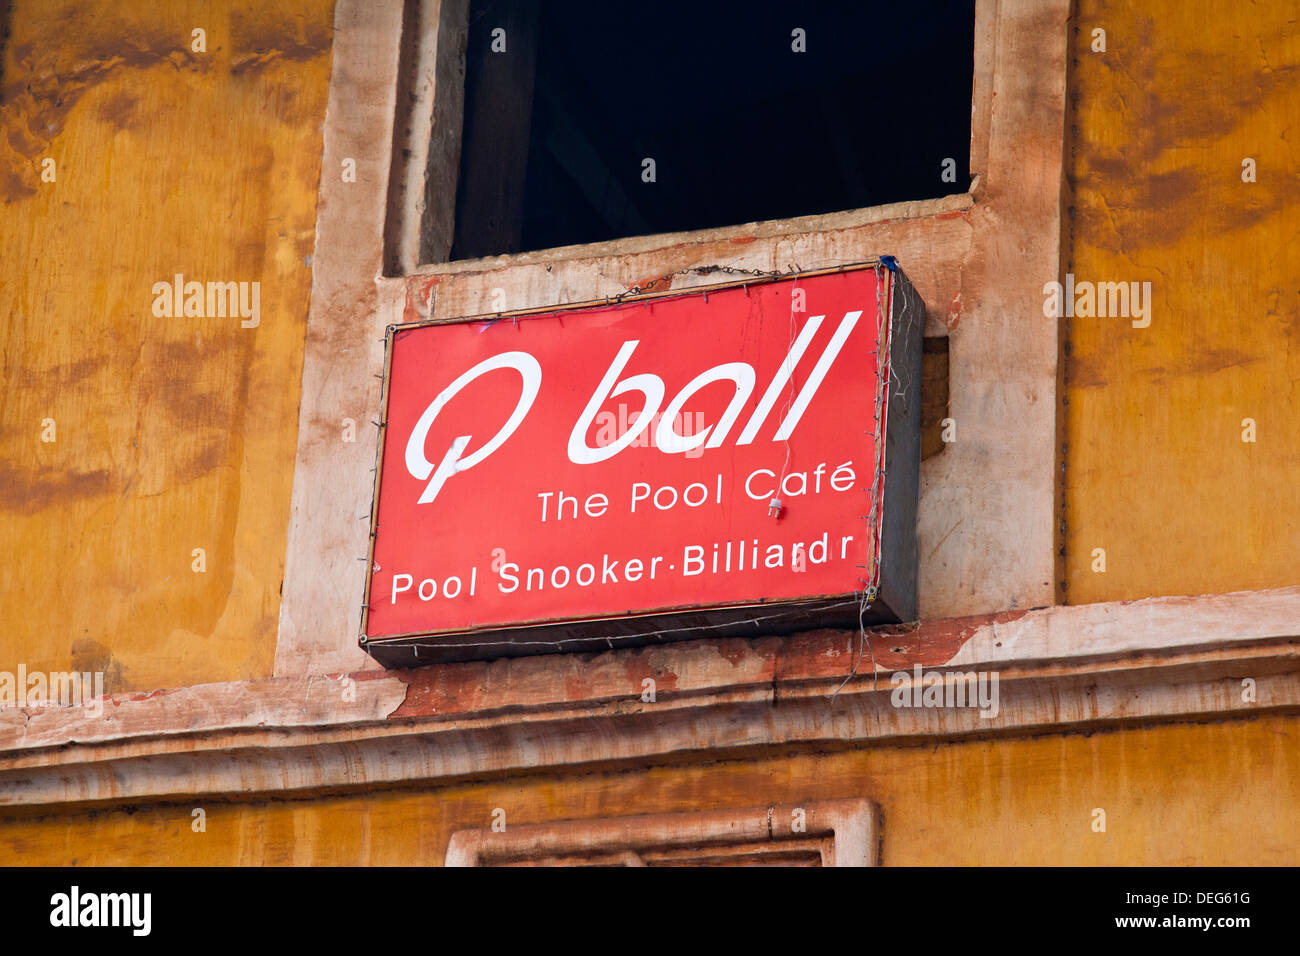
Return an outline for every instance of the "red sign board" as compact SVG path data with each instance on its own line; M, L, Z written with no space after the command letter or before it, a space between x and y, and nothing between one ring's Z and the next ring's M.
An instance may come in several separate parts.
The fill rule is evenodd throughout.
M902 554L914 564L917 396L919 384L919 335L924 310L901 275L878 266L572 310L464 322L392 328L363 644L386 664L589 648L715 633L756 633L858 620L864 593L875 599L894 587L892 617L913 611L914 569L882 583L882 548L892 534L908 542ZM911 499L904 527L887 527L886 491ZM903 427L888 420L901 414L911 437L896 453L885 439ZM910 299L913 313L905 327L893 320ZM896 368L905 346L907 383Z

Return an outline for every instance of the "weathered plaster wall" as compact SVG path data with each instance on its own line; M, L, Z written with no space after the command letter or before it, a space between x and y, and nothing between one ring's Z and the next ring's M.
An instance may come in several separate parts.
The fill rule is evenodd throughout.
M14 2L0 111L0 344L7 384L1 401L0 606L11 625L0 636L0 666L107 668L116 691L266 677L271 674L288 517L331 39L332 4L195 6L202 16L136 0L87 14L72 3ZM1066 595L1072 602L1296 584L1295 400L1295 242L1295 156L1281 136L1296 104L1296 34L1272 5L1229 12L1166 0L1135 14L1103 0L1081 0L1075 48L1070 268L1082 278L1152 280L1157 302L1150 329L1104 319L1070 323L1065 416ZM686 762L597 774L547 771L460 784L241 804L205 800L206 832L192 831L194 803L85 812L7 810L0 822L0 863L439 863L453 830L486 826L496 806L514 823L868 796L883 806L885 863L1296 863L1300 838L1300 717L1274 714L1252 718L1048 736L843 746L819 753L797 743L745 760ZM985 598L968 566L1000 568L1004 503L1016 503L1004 471L983 465L977 474L1003 495L953 540L946 508L932 508L933 540L975 558L933 559L948 614ZM179 271L193 278L262 281L262 325L246 331L230 320L154 320L149 286ZM1014 369L970 365L952 406L987 426L929 463L936 487L960 494L945 469L1004 440ZM992 289L984 302L954 302L949 278L935 275L936 306L953 335L953 362L1017 336L1036 315ZM335 479L341 460L365 470L367 428L358 412L358 443L334 449L339 415L367 410L370 392L323 365L313 380L322 471ZM358 660L350 618L321 646L317 612L334 628L333 605L306 600L282 650L281 674L315 673ZM250 716L242 696L219 687L173 695L193 708L143 719L156 733ZM1020 266L1015 289L1032 291L1013 217L992 203L943 221L955 235L983 215L1005 249L980 280L995 283ZM373 291L364 300L332 292L348 311L320 351L350 349L404 303ZM465 309L493 280L490 274L440 279L437 314ZM1094 647L1094 628L1024 630L1047 649ZM333 206L342 229L382 177L383 162L360 171L357 195ZM989 187L1051 191L1004 157ZM392 677L361 685L360 704L389 713ZM1054 23L1017 34L1005 57L1027 57ZM1032 114L1023 74L1008 74L1008 99ZM383 140L360 130L338 144L384 154ZM1007 636L993 626L970 660L989 660ZM303 507L359 503L346 481L338 498L311 497ZM1108 54L1089 53L1093 20L1108 29ZM208 29L208 59L188 51L193 27ZM49 154L60 164L57 183L41 183L39 160ZM1240 418L1259 422L1259 442L1240 444ZM1259 161L1260 182L1240 183L1240 160ZM191 548L207 547L208 573L191 573ZM1108 549L1107 574L1089 571L1094 546ZM380 247L357 242L354 258L366 268ZM58 442L39 442L44 417L57 419ZM1107 832L1092 832L1094 808L1107 811ZM344 155L325 154L332 176Z
M490 826L493 809L505 809L507 825L614 815L747 807L762 803L869 796L880 804L884 815L882 862L887 865L998 864L1296 865L1300 854L1300 717L1277 717L1040 738L886 747L837 753L781 755L754 761L672 766L595 775L526 777L426 791L392 791L301 802L254 804L199 803L49 818L10 818L0 823L0 861L92 865L135 863L282 865L291 864L441 864L451 832ZM1106 832L1093 832L1094 809L1106 811ZM193 831L196 807L205 809L205 832Z
M16 0L9 11L0 120L0 341L4 375L0 422L0 670L105 670L109 692L268 676L273 664L294 452L332 27L332 0L299 0L274 4ZM178 272L191 281L260 281L260 325L243 329L239 318L156 318L151 287ZM192 50L194 29L205 29L206 53ZM192 571L194 548L205 550L206 572ZM42 181L42 159L54 159L55 182ZM43 420L54 419L54 442L42 442Z
M1105 0L1080 0L1072 40L1070 174L1075 198L1067 223L1067 268L1081 281L1150 281L1153 301L1150 327L1134 328L1126 318L1070 318L1065 373L1065 597L1072 603L1277 587L1298 583L1300 570L1300 301L1300 171L1300 26L1292 3L1222 4L1204 0L1159 0L1138 4ZM1241 181L1246 157L1257 162L1257 182ZM1106 52L1092 52L1093 29L1105 29ZM1256 422L1257 441L1241 441L1246 417ZM1092 570L1097 548L1105 549L1106 572Z

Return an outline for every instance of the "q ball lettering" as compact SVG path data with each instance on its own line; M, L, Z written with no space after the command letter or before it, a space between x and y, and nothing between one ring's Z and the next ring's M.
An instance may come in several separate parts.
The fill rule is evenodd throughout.
M623 342L570 433L566 449L569 462L586 465L605 461L627 448L658 418L653 444L666 454L684 453L703 445L709 449L722 446L753 392L756 372L748 362L732 362L712 367L697 375L674 397L661 417L658 413L666 391L663 379L655 373L639 373L618 381L639 344L637 340ZM433 503L447 479L482 462L508 440L532 408L542 384L542 368L536 359L526 352L512 350L481 362L458 377L431 401L411 432L405 451L405 464L410 475L427 483L417 501L421 504ZM517 371L522 379L521 395L512 414L491 439L467 456L466 452L473 435L457 436L435 467L425 456L425 445L430 428L446 404L467 385L491 371L507 368ZM863 311L847 312L773 435L773 442L789 439ZM742 445L753 441L791 378L794 368L826 316L811 316L797 337L736 442ZM719 381L733 382L736 392L719 420L690 437L676 432L684 404L704 386ZM585 440L605 400L634 391L642 394L644 406L619 439L594 449Z
M419 499L422 504L432 502L448 477L455 473L465 471L482 461L508 439L529 411L540 389L542 372L537 360L526 352L508 352L483 361L467 371L448 386L430 403L417 423L406 446L405 466L414 478L430 479ZM471 382L490 371L502 368L512 368L520 374L523 384L519 401L510 417L492 439L471 455L462 457L472 435L457 436L436 469L424 456L425 439L429 429L445 404Z

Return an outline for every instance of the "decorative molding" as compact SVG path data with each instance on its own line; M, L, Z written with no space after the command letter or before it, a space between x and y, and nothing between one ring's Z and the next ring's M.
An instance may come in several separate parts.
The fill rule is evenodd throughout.
M824 866L878 866L880 846L880 808L868 799L770 805L736 810L600 818L511 827L499 832L488 829L456 831L450 839L444 865L462 867L514 865L712 865L722 863L804 862Z
M80 708L0 712L0 806L44 806L273 795L299 795L404 784L430 785L560 769L592 771L630 765L720 759L776 746L821 748L1111 729L1141 723L1250 717L1261 713L1300 712L1300 587L1269 591L1052 608L872 630L868 655L859 657L859 634L841 631L678 644L583 655L439 665L412 671L352 674L354 702L343 702L344 679L273 679L112 698L99 718ZM891 676L902 671L908 691L917 665L927 672L997 671L998 714L982 718L975 708L894 707ZM644 678L656 680L654 701L642 700ZM1244 699L1244 678L1254 681L1254 701ZM994 656L976 662L974 649L988 647Z

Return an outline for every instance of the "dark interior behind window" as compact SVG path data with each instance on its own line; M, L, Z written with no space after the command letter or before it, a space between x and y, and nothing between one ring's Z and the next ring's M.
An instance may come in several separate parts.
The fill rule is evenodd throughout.
M465 111L452 259L460 259L634 236L828 212L962 192L968 187L974 26L974 1L926 0L795 4L762 0L741 3L667 0L644 4L559 0L471 0L467 51ZM794 52L795 29L804 31L806 52ZM646 158L654 161L654 182L644 180Z

